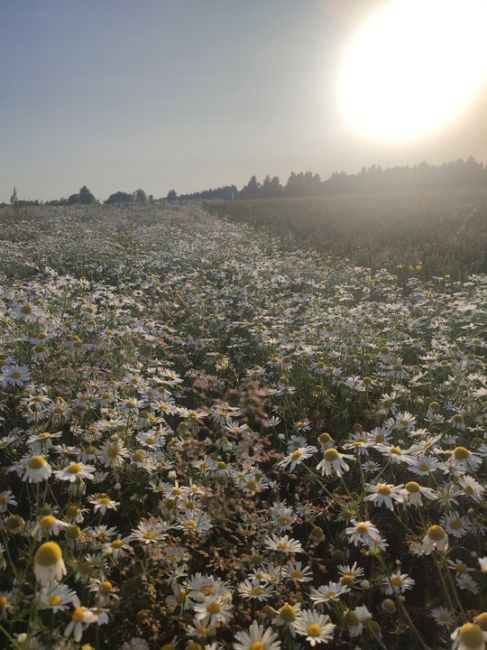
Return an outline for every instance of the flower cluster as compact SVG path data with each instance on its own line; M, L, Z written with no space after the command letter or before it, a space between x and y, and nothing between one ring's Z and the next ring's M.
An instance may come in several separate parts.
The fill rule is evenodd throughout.
M392 274L324 260L316 253L286 250L270 236L213 219L196 208L155 209L41 209L35 220L5 225L0 237L0 633L5 647L45 650L67 648L280 650L313 646L485 648L487 633L487 613L482 611L487 565L485 497L487 442L487 278L479 275L454 283L439 277L427 282L412 278L404 290Z

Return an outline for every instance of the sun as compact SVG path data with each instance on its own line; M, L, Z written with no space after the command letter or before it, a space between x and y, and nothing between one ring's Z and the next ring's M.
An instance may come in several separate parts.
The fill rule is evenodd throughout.
M386 141L406 141L419 139L437 131L460 115L487 82L487 0L389 0L366 20L345 48L338 73L337 88L339 111L347 125L356 133L369 138Z

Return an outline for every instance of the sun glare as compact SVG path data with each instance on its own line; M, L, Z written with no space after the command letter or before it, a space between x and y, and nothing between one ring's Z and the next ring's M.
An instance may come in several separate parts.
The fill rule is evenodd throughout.
M345 50L338 76L338 99L340 111L349 128L363 136L384 141L404 141L418 139L442 128L462 112L477 95L487 80L487 0L389 0L359 28Z

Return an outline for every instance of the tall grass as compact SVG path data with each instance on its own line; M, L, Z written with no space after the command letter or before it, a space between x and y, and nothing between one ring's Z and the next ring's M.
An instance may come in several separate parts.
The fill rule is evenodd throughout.
M334 257L348 257L352 263L376 269L385 267L401 276L418 275L426 277L449 274L453 278L463 280L471 274L487 272L487 190L443 190L405 193L338 195L323 197L242 201L231 203L208 204L211 212L230 222L245 222L268 231L288 241L289 246L305 246Z

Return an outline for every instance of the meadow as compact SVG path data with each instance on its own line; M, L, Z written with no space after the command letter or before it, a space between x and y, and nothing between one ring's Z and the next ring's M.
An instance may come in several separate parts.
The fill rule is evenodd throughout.
M342 194L314 197L242 201L209 204L213 213L233 223L244 222L263 229L288 241L288 245L311 248L338 259L346 257L354 263L374 269L387 268L403 282L412 275L427 278L449 274L452 278L464 280L472 273L487 273L487 189L440 189L409 192Z
M487 634L486 458L487 454L487 276L485 272L485 194L467 200L444 193L436 208L430 198L414 197L407 208L415 217L406 234L406 213L402 208L392 226L379 197L322 199L227 204L212 208L220 219L196 206L28 208L17 213L7 208L0 212L0 647L34 650L222 650L299 650L315 646L350 649L483 648ZM320 217L335 202L349 216ZM370 210L379 211L371 223L363 216Z

